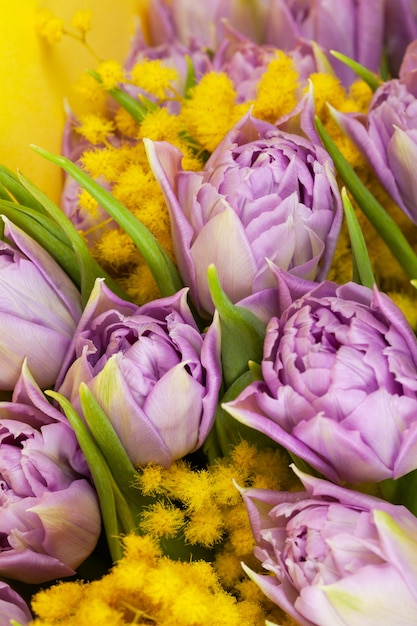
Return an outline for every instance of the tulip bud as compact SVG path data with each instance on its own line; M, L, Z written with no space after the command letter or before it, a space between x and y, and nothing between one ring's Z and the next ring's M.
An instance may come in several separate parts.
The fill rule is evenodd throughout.
M32 621L32 617L29 608L24 600L6 583L1 581L0 584L0 626L10 626L12 620L22 626Z
M0 531L3 539L0 551L0 574L4 577L17 579L29 583L39 583L59 577L73 575L76 569L94 549L100 532L100 513L95 492L85 475L77 471L83 465L77 441L71 428L65 423L49 423L37 429L22 421L3 418L0 404L0 474L1 486ZM31 409L27 407L27 417L31 421ZM21 407L21 419L25 420L26 414Z
M80 412L79 389L82 382L86 384L110 420L134 467L151 461L168 467L173 460L181 457L201 446L213 424L221 380L220 351L220 332L216 319L204 335L200 334L186 302L186 289L169 297L154 301L140 307L124 302L109 291L103 282L98 281L75 333L71 358L75 360L69 369L59 390Z
M0 349L1 370L0 377L0 390L12 390L19 377L23 360L27 358L28 364L37 383L43 388L54 385L56 378L68 349L77 323L81 315L80 295L74 285L65 273L41 246L3 216L5 227L5 234L9 242L0 241L0 334L2 338Z
M417 153L416 124L416 95L408 90L406 73L403 80L393 79L381 85L375 92L366 115L360 114L342 114L332 109L332 113L337 122L370 163L377 177L390 196L413 222L417 224L417 195L414 183L414 164ZM414 81L412 72L408 77L411 85Z

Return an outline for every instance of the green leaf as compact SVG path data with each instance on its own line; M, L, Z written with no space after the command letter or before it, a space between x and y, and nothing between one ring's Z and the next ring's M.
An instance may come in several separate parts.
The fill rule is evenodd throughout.
M168 296L173 294L183 287L183 285L176 268L165 251L152 234L129 210L106 190L94 181L78 167L68 159L62 156L53 155L47 151L36 146L32 146L35 151L50 161L61 167L79 183L111 216L131 238L143 256L154 277L162 296Z
M107 464L110 471L122 494L125 499L134 518L142 511L144 507L155 501L153 498L143 496L137 488L133 486L136 473L137 473L108 417L99 404L85 383L81 383L79 391L81 405L85 419L96 443Z
M0 164L0 181L16 201L21 205L26 206L43 215L48 215L42 203L37 200L25 187L16 175L3 165ZM5 200L10 200L12 199L9 195Z
M79 266L73 250L69 243L68 239L60 228L59 228L54 220L34 210L27 207L23 207L10 201L0 200L0 212L10 219L14 224L20 228L41 245L64 270L79 289L81 283Z
M345 215L349 233L352 248L353 264L353 281L370 288L374 288L375 280L365 240L354 210L345 188L343 188L341 193Z
M378 87L382 85L382 80L372 72L362 65L349 57L337 51L331 50L330 54L340 61L346 65L369 86L374 93Z
M387 213L361 181L324 128L317 116L314 123L324 146L331 157L341 178L362 211L375 228L387 245L409 278L417 278L417 257L404 235L395 222Z
M120 500L121 495L117 498L115 492L118 489L103 456L98 447L92 438L86 426L70 402L63 396L57 392L47 391L44 393L56 400L63 410L70 424L74 431L81 449L85 457L92 475L99 501L105 530L110 552L113 560L116 561L122 557L122 549L119 537L122 530L119 523L116 500Z
M252 312L242 307L232 304L221 287L215 266L210 264L207 274L209 289L214 304L218 312L221 326L221 351L224 379L228 388L248 369L248 361L260 362L262 358L264 336L265 338L265 326Z
M12 201L13 198L12 197L10 193L9 194L7 190L0 182L0 199L7 201Z
M71 244L80 272L80 287L83 306L87 302L94 284L97 278L101 277L105 278L107 284L111 290L122 298L129 299L118 285L92 257L87 245L70 220L65 215L61 209L45 194L30 181L19 172L19 179L32 196L38 201L61 229Z
M396 505L404 505L415 515L417 515L417 501L416 497L417 489L417 470L414 470L396 480L392 479L387 479L379 483L379 486L384 499Z

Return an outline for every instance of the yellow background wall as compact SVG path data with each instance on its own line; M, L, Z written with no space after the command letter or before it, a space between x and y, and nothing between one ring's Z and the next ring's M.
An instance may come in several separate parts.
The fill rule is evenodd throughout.
M40 40L35 31L35 17L39 9L47 8L70 24L71 17L78 9L89 9L93 11L92 30L87 39L100 57L122 61L127 54L141 0L19 0L15 2L0 0L0 162L14 171L18 168L54 199L58 199L63 177L58 168L46 162L29 148L29 144L34 143L56 153L60 152L62 130L65 118L63 102L66 97L76 113L82 112L83 106L71 86L86 68L96 68L96 61L79 43L67 37L53 47Z

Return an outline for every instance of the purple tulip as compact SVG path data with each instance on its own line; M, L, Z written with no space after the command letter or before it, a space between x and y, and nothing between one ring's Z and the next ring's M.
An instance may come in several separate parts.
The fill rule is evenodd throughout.
M308 3L303 0L283 0L279 4L286 4L290 11L293 22L293 30L298 33L298 37L316 42L326 52L335 50L357 61L372 71L377 72L381 63L384 29L384 0L349 0L341 3L337 0L314 0ZM350 84L356 77L351 70L334 58L328 57L342 83ZM275 43L279 46L279 39Z
M187 293L185 289L170 297L154 301L140 307L124 302L112 294L102 282L98 280L76 332L70 357L74 360L59 390L79 409L78 397L80 382L86 383L113 425L128 455L135 467L151 461L168 467L173 460L192 452L202 445L214 421L221 379L219 324L216 319L204 335L199 333L186 301Z
M29 609L26 603L7 583L0 581L0 626L10 626L12 620L24 626L33 620Z
M1 370L0 377L0 390L12 390L19 376L23 360L27 358L29 366L38 384L43 388L53 385L69 346L77 323L81 314L80 295L71 281L65 273L41 246L3 216L6 236L11 243L0 241L0 334L2 338L0 349Z
M207 269L210 264L215 264L223 289L234 303L254 292L270 286L272 279L267 261L298 276L320 280L326 276L333 254L341 223L341 202L330 158L322 148L297 135L285 132L270 124L246 115L224 139L209 159L203 171L197 172L184 171L181 167L181 154L178 149L165 142L153 142L145 140L152 169L163 190L169 207L174 250L180 273L199 311L213 313L213 306L207 284Z
M364 65L372 71L378 71L381 62L384 31L384 0L349 0L341 3L337 0L315 0L308 3L303 0L276 0L251 3L217 1L204 4L181 0L174 3L166 0L156 0L150 3L150 40L154 46L166 41L179 41L188 46L193 43L216 51L224 35L223 26L225 21L245 36L260 44L267 44L286 51L294 50L302 41L315 42L327 53L333 48ZM353 72L337 60L329 58L338 75L344 83L350 83L354 78Z
M263 380L252 383L234 401L223 405L236 419L264 433L332 480L344 480L354 484L366 481L376 482L389 478L396 479L417 468L417 340L402 313L385 294L351 283L340 286L327 281L319 285L281 274L279 281L279 309L267 326L262 365Z
M0 478L1 484L0 529L0 575L29 583L41 583L58 577L74 575L76 569L89 555L95 547L100 531L100 512L95 491L87 478L88 470L74 433L68 425L62 422L51 422L39 427L33 427L34 417L31 406L20 405L20 415L11 416L9 403L0 403Z
M270 574L266 576L255 573L245 566L245 570L269 598L303 626L377 626L381 624L409 625L414 623L417 612L417 520L405 507L392 505L382 500L340 487L297 471L305 487L306 492L277 492L259 489L245 489L243 493L256 543L255 554Z
M283 21L284 16L280 9L281 2L267 2L245 3L234 0L226 2L222 0L213 0L209 3L198 3L187 0L178 0L174 2L167 0L154 0L149 3L148 12L149 39L154 46L167 41L171 42L177 41L189 47L193 45L215 51L223 36L223 25L225 21L248 37L261 43L269 43L271 26L275 33L275 26Z
M177 40L168 40L160 41L158 45L147 45L140 29L134 37L129 54L124 64L127 74L132 70L136 63L151 60L156 60L160 61L165 65L173 68L177 71L178 79L172 83L172 87L180 94L184 94L189 66L187 58L191 61L195 75L198 81L204 73L211 71L212 67L211 57L209 51L191 41L189 45L185 45ZM161 105L167 107L170 112L177 113L180 108L180 104L174 100L169 99ZM123 85L124 90L136 97L140 90L127 84ZM153 96L145 92L145 96L153 100Z
M212 66L213 71L220 72L224 72L233 82L235 90L237 95L236 102L240 103L250 101L256 99L259 82L268 65L272 60L277 58L277 51L275 47L264 45L259 45L228 26L225 25L222 40L213 57Z
M342 114L333 110L333 114L337 122L366 158L374 169L376 175L391 197L413 222L417 224L417 194L414 178L414 164L417 158L417 84L415 85L415 74L407 63L407 71L403 72L402 79L391 79L377 89L373 97L367 114ZM414 87L414 93L408 90Z
M389 68L392 75L397 76L407 46L417 38L417 4L416 0L385 0L385 51Z

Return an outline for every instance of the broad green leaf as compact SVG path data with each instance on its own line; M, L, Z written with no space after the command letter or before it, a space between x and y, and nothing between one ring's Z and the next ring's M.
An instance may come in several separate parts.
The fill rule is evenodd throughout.
M48 215L42 203L37 200L25 187L16 175L3 165L0 164L0 182L4 187L20 205L26 206L44 215ZM11 198L7 196L6 200L11 200Z
M264 336L265 338L265 326L252 312L242 307L233 305L221 287L215 266L210 265L207 274L209 288L212 299L219 315L221 327L221 350L223 371L226 387L230 387L248 368L248 361L260 362L262 358Z

